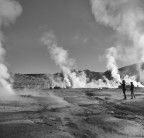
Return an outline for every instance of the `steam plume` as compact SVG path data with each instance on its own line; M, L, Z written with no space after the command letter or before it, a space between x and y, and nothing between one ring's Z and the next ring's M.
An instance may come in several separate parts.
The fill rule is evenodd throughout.
M42 38L42 42L49 47L48 48L48 49L52 59L55 61L56 65L58 65L62 71L64 75L64 80L66 84L66 86L70 87L77 88L85 87L86 83L86 78L84 74L82 74L79 76L74 72L72 72L72 67L74 66L75 60L70 58L69 57L68 51L64 49L61 47L59 47L56 41L55 34L54 36L53 32L47 32L49 33L45 33Z
M64 75L64 83L65 85L60 84L61 86L59 87L64 87L64 88L68 87L77 88L99 88L106 87L113 88L118 87L118 85L116 81L120 81L119 75L116 73L118 73L118 69L115 67L115 69L112 69L112 65L110 63L108 66L112 71L114 76L113 77L117 80L115 81L110 81L106 78L104 77L102 81L102 79L96 80L91 80L90 83L88 79L86 76L85 72L77 73L77 72L72 70L75 62L75 60L70 58L69 57L68 51L67 51L61 47L59 47L56 41L55 36L53 33L54 32L47 32L46 34L45 32L41 39L44 45L48 46L48 50L50 54L52 59L55 61L56 65L58 65L62 71ZM114 54L114 49L110 49L111 53L111 54L106 55L112 60L113 60L113 64L115 65L115 62L113 58ZM57 84L56 84L56 85L60 86Z
M91 0L92 10L93 13L97 22L104 24L104 25L112 27L115 30L120 34L125 36L131 41L132 45L131 47L123 47L124 50L123 50L126 55L123 55L123 53L120 53L119 49L122 49L117 47L116 48L118 56L117 54L117 57L121 57L119 59L123 58L120 56L127 57L133 55L133 59L136 59L134 60L141 63L138 65L139 74L140 72L141 81L143 80L142 76L144 76L144 74L141 68L141 64L143 61L144 63L144 30L143 26L144 20L144 14L141 4L142 6L141 0ZM122 43L119 45L122 46ZM130 58L125 59L127 60Z
M2 26L8 26L11 22L12 24L21 13L22 11L22 9L19 3L13 0L0 0L0 96L7 96L13 94L14 94L13 90L10 83L6 80L8 80L10 76L8 72L8 70L4 63L4 56L6 52L2 45L3 39Z
M72 71L70 71L71 66L73 66L74 62L74 60L69 58L68 51L67 51L61 47L59 47L56 41L55 35L54 35L52 31L51 32L45 33L43 35L42 39L41 39L44 44L48 46L48 50L52 59L55 61L56 65L60 66L60 67L64 73L64 78L68 86L71 86L71 83L68 78L68 74Z
M117 55L117 52L115 48L113 47L112 47L108 49L107 52L106 59L107 57L107 69L111 71L112 76L116 82L121 82L121 80L117 65L115 59Z

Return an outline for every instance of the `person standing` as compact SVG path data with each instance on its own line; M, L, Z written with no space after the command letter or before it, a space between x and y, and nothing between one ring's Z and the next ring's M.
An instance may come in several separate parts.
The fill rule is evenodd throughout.
M126 87L125 80L123 80L121 84L123 93L124 95L124 100L126 100Z
M131 99L135 98L134 90L134 86L132 81L131 83L130 89L131 93Z

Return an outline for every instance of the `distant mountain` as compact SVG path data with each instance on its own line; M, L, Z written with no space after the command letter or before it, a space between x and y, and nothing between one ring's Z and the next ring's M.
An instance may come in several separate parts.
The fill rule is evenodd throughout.
M48 88L52 86L54 84L58 86L61 85L59 86L63 85L64 78L63 73L47 74L12 74L11 72L11 76L14 81L13 82L13 86L16 88ZM77 75L78 75L83 72L84 72L87 78L88 78L88 82L91 82L93 80L103 79L103 75L104 76L110 80L112 80L113 79L110 71L101 72L97 72L91 71L87 69L88 70L79 71L73 70L74 73L75 71ZM138 81L139 79L137 68L137 66L138 65L134 64L132 65L131 65L119 68L119 72L122 78L123 77L126 75L133 76L133 75L137 76ZM143 70L144 68L144 63L142 66Z
M138 75L137 66L136 64L134 64L120 68L119 69L120 74L121 76L130 75L128 76Z
M88 81L101 79L103 78L103 72L97 72L91 71L87 69L87 70L80 71L78 72L83 72L87 75L85 76L90 80Z
M138 81L140 77L137 69L138 64L133 64L131 65L130 65L119 68L119 70L121 77L124 77L125 75L134 76L134 74L137 78ZM141 69L144 70L144 62L141 66Z

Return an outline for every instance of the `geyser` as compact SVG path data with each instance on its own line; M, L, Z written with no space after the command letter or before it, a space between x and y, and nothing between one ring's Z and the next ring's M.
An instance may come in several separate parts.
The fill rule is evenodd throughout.
M0 0L0 98L6 97L5 98L8 96L14 95L14 92L11 85L8 81L8 80L10 76L8 72L8 70L5 64L4 65L5 60L4 62L4 56L6 52L2 45L3 41L3 39L2 26L6 26L10 24L11 22L12 24L21 13L22 12L22 8L18 2L13 0Z
M103 25L112 27L119 35L119 39L116 44L116 47L109 48L107 54L108 63L107 67L112 73L113 78L117 81L121 81L119 76L118 69L116 62L116 58L117 59L128 62L134 61L139 63L137 68L139 72L141 81L143 81L144 72L143 71L141 67L141 65L144 61L144 26L143 28L144 17L143 6L140 5L143 5L141 0L91 0L92 11L94 16L95 16L96 21ZM126 79L127 83L129 83L127 77L123 77ZM132 78L131 81L135 81ZM125 42L127 39L127 43ZM128 77L129 79L132 77Z
M50 54L52 59L55 61L56 65L58 65L62 71L64 75L64 82L65 86L64 87L81 88L85 87L86 79L85 74L83 74L83 73L78 76L77 75L75 72L72 72L72 67L74 66L75 60L70 58L69 57L68 51L64 49L61 47L59 47L56 41L56 39L54 34L51 30L51 32L44 33L44 34L41 40L42 40L43 43L48 46L48 50Z
M121 82L121 80L117 65L115 59L117 55L117 52L115 48L113 47L112 47L108 49L107 52L106 59L107 57L107 69L111 71L112 76L114 79L114 81L119 82Z
M116 88L119 86L120 78L117 67L115 63L115 61L113 57L114 55L114 49L110 49L108 52L107 57L109 59L109 63L108 66L111 71L114 78L114 80L109 80L104 76L103 75L103 79L89 81L89 80L86 76L85 72L77 73L77 71L73 71L75 60L70 58L69 57L68 51L58 46L54 33L51 30L50 32L44 33L41 39L41 40L48 48L49 54L50 52L51 57L60 68L62 70L64 77L64 82L63 80L64 85L59 85L57 86L64 88L68 87L77 88L100 88L105 87L112 88ZM113 63L111 64L110 62L112 61ZM53 86L57 85L58 84L56 84ZM112 53L109 53L110 52Z

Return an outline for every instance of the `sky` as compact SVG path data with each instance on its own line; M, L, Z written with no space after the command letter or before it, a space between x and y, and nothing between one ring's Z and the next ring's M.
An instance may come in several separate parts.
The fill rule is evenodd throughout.
M107 48L115 45L114 39L116 36L115 31L111 28L100 24L96 22L91 10L90 0L18 0L23 8L23 11L21 15L14 24L8 27L3 29L5 36L4 48L5 48L7 52L5 56L9 72L18 73L54 73L60 71L59 67L55 65L54 61L51 59L46 46L43 45L40 40L43 33L49 31L53 31L56 37L57 42L59 46L63 47L64 49L68 50L70 58L74 58L76 61L76 66L78 70L82 70L87 69L94 71L106 71L106 60L104 57Z

